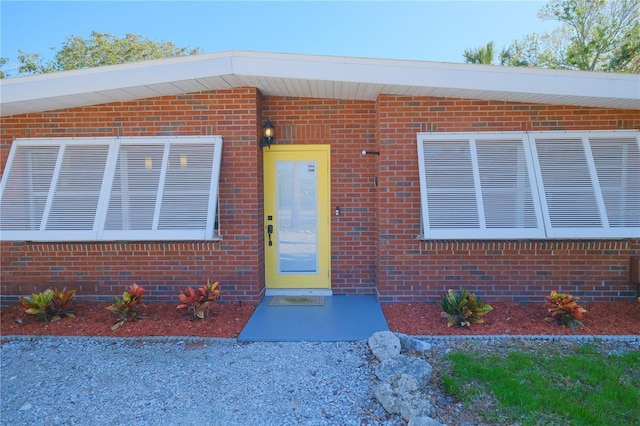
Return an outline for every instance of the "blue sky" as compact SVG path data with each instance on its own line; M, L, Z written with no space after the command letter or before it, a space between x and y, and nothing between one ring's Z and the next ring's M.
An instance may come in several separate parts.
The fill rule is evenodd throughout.
M0 1L1 42L0 54L15 64L18 51L40 53L50 58L72 34L87 38L93 30L112 34L120 37L127 33L135 33L154 40L170 41L181 47L199 47L205 53L229 50L243 50L450 62L463 62L462 53L465 48L475 47L493 40L499 49L526 34L551 29L558 24L540 20L536 13L546 2L521 0L501 1L293 1L103 1Z

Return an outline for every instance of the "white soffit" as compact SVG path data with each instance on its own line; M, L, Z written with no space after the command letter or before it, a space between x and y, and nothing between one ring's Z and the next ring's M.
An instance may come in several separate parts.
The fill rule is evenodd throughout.
M145 98L238 87L257 87L264 95L364 100L375 100L379 94L448 97L534 103L636 109L640 109L640 75L462 64L429 62L235 51L190 56L6 79L0 80L0 115L5 116Z

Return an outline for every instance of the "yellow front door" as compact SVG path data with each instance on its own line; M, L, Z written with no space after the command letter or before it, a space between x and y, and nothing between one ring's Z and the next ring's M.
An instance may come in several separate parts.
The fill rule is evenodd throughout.
M267 289L330 289L331 284L330 273L330 149L329 145L274 145L264 150L264 165L265 227L264 231L265 251L265 275Z

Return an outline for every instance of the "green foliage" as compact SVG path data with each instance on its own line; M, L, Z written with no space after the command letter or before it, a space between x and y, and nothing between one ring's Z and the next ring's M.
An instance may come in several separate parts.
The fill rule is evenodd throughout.
M192 320L201 319L208 315L211 304L216 302L221 292L218 288L219 282L210 283L207 279L207 283L195 290L193 288L189 287L179 295L181 302L177 307L179 309L189 309L192 314Z
M75 318L75 312L72 307L75 297L75 290L66 290L66 287L62 290L55 288L53 291L53 295L51 308L52 312L52 320L54 321L60 319L64 317Z
M40 293L35 293L30 296L21 298L21 302L27 314L37 315L38 319L45 322L49 321L48 309L50 306L53 295L53 292L50 288L45 291Z
M129 290L124 292L122 297L114 296L115 303L106 308L108 309L117 315L117 321L110 329L115 330L128 321L137 321L145 316L137 309L142 308L146 308L146 305L141 301L145 290L135 283L130 286Z
M500 65L541 67L545 68L632 73L640 73L640 0L618 0L614 1L596 0L551 0L539 11L539 17L544 20L556 21L561 25L551 32L529 34L514 42L504 50L500 61ZM493 63L493 56L486 62L477 62L469 59L467 54L474 51L465 50L464 56L467 62L476 63Z
M511 56L511 52L508 47L502 49L498 58L496 56L496 51L494 42L490 40L486 45L471 49L465 49L463 56L466 63L481 64L491 65L495 63L497 59L500 65L506 65L509 61Z
M53 60L46 61L41 53L32 53L19 50L18 61L18 75L39 74L60 71L87 68L165 58L191 55L200 53L200 48L177 47L174 43L162 41L154 41L136 34L129 33L121 38L110 34L94 31L88 39L73 35L69 37L55 54ZM7 76L3 71L2 77Z
M28 297L21 298L21 303L27 314L36 315L40 321L47 322L52 322L60 320L64 317L75 318L75 311L71 308L75 297L75 290L61 290L57 289L48 289L40 293L35 293Z
M4 57L0 57L0 75L0 79L7 77L7 76L4 70L1 69L3 67L8 63L8 58Z
M584 315L587 311L576 302L580 298L563 293L559 293L554 290L549 296L545 296L547 300L546 304L550 317L546 319L547 321L567 325L571 330L576 331L578 327L582 327L583 323L579 320L583 319Z
M442 313L442 317L447 318L449 327L457 325L470 327L470 323L483 323L484 321L481 316L491 311L493 308L476 297L473 293L469 293L464 289L459 292L450 289L447 294L443 295L441 303Z
M562 24L561 28L567 33L564 55L558 58L559 67L573 69L630 72L640 72L640 9L640 0L618 0L614 1L596 0L552 0L541 10L540 15L543 19L557 20Z
M528 348L526 352L512 350L506 356L478 352L471 353L453 352L445 357L452 363L452 371L443 377L443 386L446 391L465 402L470 403L480 395L493 395L498 405L481 414L491 424L512 424L531 425L544 424L623 425L636 424L640 416L640 358L637 352L632 351L619 355L608 355L592 348L583 349L579 348L573 354L557 353L547 348L535 350Z

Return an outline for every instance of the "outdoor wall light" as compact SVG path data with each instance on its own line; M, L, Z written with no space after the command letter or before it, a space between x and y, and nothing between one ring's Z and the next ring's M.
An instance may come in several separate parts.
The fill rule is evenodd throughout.
M259 144L260 148L269 147L274 140L275 133L275 129L273 125L269 119L263 124L263 137L259 140Z
M365 150L367 149L363 150L362 151L362 155L372 154L373 155L380 155L380 153L379 151Z

